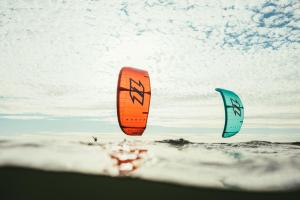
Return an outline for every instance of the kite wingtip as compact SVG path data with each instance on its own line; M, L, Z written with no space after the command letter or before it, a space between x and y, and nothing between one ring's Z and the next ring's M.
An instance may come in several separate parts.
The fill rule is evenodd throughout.
M215 91L220 92L225 89L219 88L215 88Z

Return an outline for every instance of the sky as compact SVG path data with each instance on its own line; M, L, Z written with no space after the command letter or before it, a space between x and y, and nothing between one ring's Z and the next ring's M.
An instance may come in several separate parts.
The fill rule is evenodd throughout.
M211 128L222 129L224 122L224 111L222 99L214 89L218 87L235 91L242 99L245 109L244 129L283 129L296 130L300 128L300 2L296 0L285 1L227 0L212 1L170 0L148 0L112 1L96 0L2 0L0 7L0 132L32 130L53 131L67 130L100 131L118 130L116 111L116 89L119 70L124 66L131 66L149 71L152 90L152 96L148 124L150 129L164 131L168 128L197 130Z

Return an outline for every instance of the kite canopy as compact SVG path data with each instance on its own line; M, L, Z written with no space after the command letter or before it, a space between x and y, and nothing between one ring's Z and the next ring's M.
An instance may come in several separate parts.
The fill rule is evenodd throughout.
M226 138L234 135L238 133L240 130L243 123L244 117L244 108L242 103L238 95L231 91L219 88L216 88L216 91L220 92L222 96L224 104L225 110L225 123L223 132L222 137Z
M128 135L142 135L146 127L149 110L150 104L151 92L150 81L149 76L147 71L129 67L124 67L120 70L117 91L117 112L119 125L123 132Z

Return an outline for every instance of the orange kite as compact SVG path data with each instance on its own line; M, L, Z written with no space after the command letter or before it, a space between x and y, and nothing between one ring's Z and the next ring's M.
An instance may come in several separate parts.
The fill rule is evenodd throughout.
M120 70L117 91L117 110L118 120L120 127L125 134L130 135L142 135L146 127L148 116L149 111L151 94L150 79L147 71L129 67L124 67Z

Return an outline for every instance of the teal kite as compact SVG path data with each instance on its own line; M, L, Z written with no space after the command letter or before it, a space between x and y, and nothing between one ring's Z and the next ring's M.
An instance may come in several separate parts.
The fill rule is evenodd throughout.
M238 133L240 130L243 123L244 117L244 108L242 103L238 95L231 91L224 89L218 88L214 89L221 94L224 103L225 113L225 122L224 129L222 135L223 138L227 138L232 136Z

